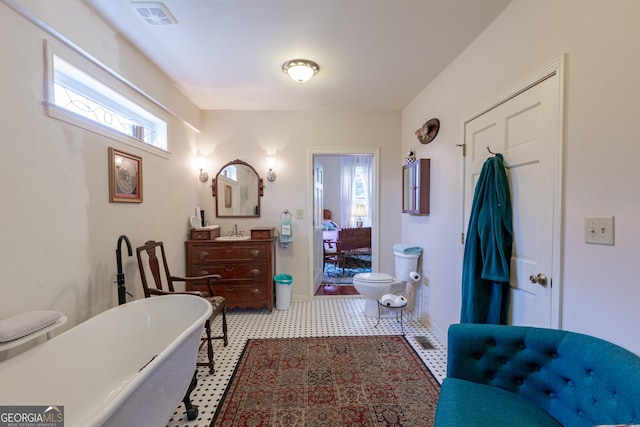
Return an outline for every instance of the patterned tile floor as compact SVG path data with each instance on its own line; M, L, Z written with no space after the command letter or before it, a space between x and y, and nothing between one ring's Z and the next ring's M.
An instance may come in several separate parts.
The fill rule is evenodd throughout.
M258 310L230 310L227 314L229 341L227 348L223 346L221 341L214 341L215 361L216 373L208 376L208 369L198 368L198 385L191 395L192 402L199 407L199 414L196 420L187 421L184 405L180 405L168 423L168 427L208 427L218 406L248 338L282 338L367 335L394 335L401 334L401 325L393 318L381 319L379 326L375 327L377 320L363 315L364 301L361 297L335 297L317 297L311 302L293 302L288 310L282 311L274 309L270 314L266 309ZM438 381L442 382L446 374L446 349L428 329L413 321L410 315L404 315L404 330L406 338ZM416 341L415 336L427 338L433 345L434 349L426 350ZM217 318L217 323L213 324L214 331L219 330L221 320ZM202 360L206 360L205 348L199 356Z

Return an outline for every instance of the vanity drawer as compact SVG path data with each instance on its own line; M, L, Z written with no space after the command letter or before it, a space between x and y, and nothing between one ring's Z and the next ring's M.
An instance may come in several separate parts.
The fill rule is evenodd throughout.
M223 296L227 301L227 308L240 307L246 307L247 303L260 302L266 301L267 295L266 290L263 283L242 284L242 285L227 283L221 283L214 285L214 293L219 296Z
M191 253L191 262L198 263L224 261L241 261L266 262L266 252L264 246L259 245L233 246L224 243L220 245L194 246Z
M228 281L233 280L237 281L252 280L257 280L263 282L266 278L266 273L267 267L266 263L254 264L256 263L246 264L230 263L226 264L221 262L219 263L193 266L191 270L191 275L196 276L215 274L221 275L223 281Z
M190 240L212 240L220 236L220 228L214 228L216 229L194 230L190 230Z

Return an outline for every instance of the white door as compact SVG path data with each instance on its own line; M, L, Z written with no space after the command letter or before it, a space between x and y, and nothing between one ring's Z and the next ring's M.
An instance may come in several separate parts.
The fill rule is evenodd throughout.
M321 285L323 277L324 265L323 236L322 222L323 220L323 197L324 173L322 164L314 160L314 169L313 178L314 182L313 219L314 241L313 260L314 294Z
M513 248L511 266L509 324L543 327L559 327L559 300L560 272L558 243L561 233L560 225L561 155L561 105L562 93L561 76L556 72L526 90L502 102L465 124L465 233L468 223L475 186L484 161L490 156L487 147L493 152L503 154L512 196L513 224Z

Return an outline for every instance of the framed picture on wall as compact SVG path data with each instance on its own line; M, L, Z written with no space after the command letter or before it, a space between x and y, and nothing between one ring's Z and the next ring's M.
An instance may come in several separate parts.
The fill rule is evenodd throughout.
M109 146L109 202L142 203L143 199L142 194L142 158L134 155L117 150Z

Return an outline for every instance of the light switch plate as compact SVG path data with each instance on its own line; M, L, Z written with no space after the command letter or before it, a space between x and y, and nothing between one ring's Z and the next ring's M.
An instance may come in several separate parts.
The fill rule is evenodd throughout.
M585 217L585 242L587 243L607 245L614 245L614 216L605 216L603 217Z
M303 219L303 211L302 209L298 209L296 212L296 218L299 219Z

